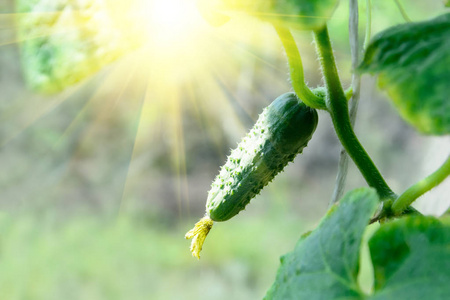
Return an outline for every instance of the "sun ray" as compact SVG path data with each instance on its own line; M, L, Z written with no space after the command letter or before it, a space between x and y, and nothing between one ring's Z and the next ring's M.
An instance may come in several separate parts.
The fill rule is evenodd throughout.
M309 15L289 14L274 13L266 12L258 12L254 11L256 12L248 12L247 14L252 16L261 17L285 17L299 19L303 18L306 19L316 19L327 20L330 18L327 16L313 16ZM342 20L347 20L346 18L335 16L333 16L333 19Z
M122 184L114 184L115 192L122 194L116 199L107 199L108 209L120 210L123 205L123 197L129 177L130 171L130 167L132 163L137 141L140 117L142 114L144 102L142 95L146 88L140 83L138 77L144 74L137 69L140 64L139 56L135 55L130 57L122 62L120 66L115 70L109 86L114 86L114 90L110 90L111 97L106 94L98 96L104 98L101 103L97 103L103 108L101 112L97 114L86 130L80 135L78 139L84 142L78 144L75 154L83 152L84 147L83 143L92 144L97 139L102 137L104 129L109 126L110 119L117 115L120 115L119 109L124 106L132 113L133 117L130 121L135 123L131 132L123 137L127 137L131 140L123 143L118 151L120 155L119 159L110 163L114 168L114 173L108 172L101 176L109 176L113 179L119 177ZM71 161L73 169L76 169L78 157L74 156ZM113 139L110 143L114 143Z
M172 132L174 140L173 154L173 166L176 176L176 181L178 213L179 220L181 221L183 216L183 205L184 201L189 206L189 194L187 181L186 164L186 157L183 130L183 118L181 108L181 102L179 96L180 91L177 89L171 93L170 102L172 120L173 125ZM189 211L188 207L186 211Z
M155 84L152 80L150 64L148 57L146 57L145 49L141 49L136 56L143 66L147 73L145 77L146 79L144 95L143 94L141 109L136 121L137 123L135 136L128 167L121 198L118 208L118 216L123 215L127 210L127 200L133 187L134 174L138 173L139 168L136 164L136 162L143 151L142 147L155 138L154 137L159 129L154 126L150 128L150 125L154 125L156 119L163 120L163 119L159 114L162 110L157 106L161 103L155 100ZM149 137L152 133L153 137Z
M50 36L50 35L54 34L55 31L50 29L46 30L46 31L30 35L19 37L17 35L16 29L12 29L8 28L9 29L5 29L1 30L0 41L0 46L4 46L12 44L21 43L27 41ZM65 32L61 31L59 32L63 33Z
M24 13L0 14L0 46L11 44L20 43L30 40L50 36L56 34L64 34L74 30L78 30L89 27L86 19L81 12L73 12L71 18L64 21L63 14L62 12L28 12ZM34 25L32 20L39 20L39 22L36 21Z
M85 102L83 106L78 112L74 119L69 124L61 135L57 143L58 144L63 142L66 137L71 135L74 130L75 130L77 125L87 116L90 109L92 109L92 106L98 106L104 97L105 94L107 94L111 86L114 86L115 82L119 81L120 83L122 74L121 69L126 63L122 60L120 63L112 67L112 69L106 74L106 78L102 81L90 98Z
M133 56L131 59L121 61L117 68L111 71L110 78L104 81L104 88L109 89L109 93L113 96L108 97L99 89L92 99L96 97L100 97L103 99L97 104L103 108L94 110L99 112L93 116L90 128L88 128L80 138L80 140L90 139L94 134L95 128L100 127L103 123L107 123L109 118L113 115L115 109L117 109L118 104L123 98L125 92L131 85L131 79L136 75L138 62ZM91 109L88 102L82 109L85 110ZM112 82L114 82L114 89L111 90ZM102 103L106 101L109 103Z
M133 127L126 139L128 144L119 150L107 150L120 152L119 161L111 162L108 167L117 169L117 174L105 174L109 178L123 178L123 185L114 185L114 192L122 188L118 209L120 214L128 209L128 201L132 196L143 197L133 189L143 183L139 175L148 172L146 165L140 162L155 158L158 150L152 151L153 143L161 141L171 147L163 154L171 162L164 167L170 169L174 177L173 183L174 201L180 219L189 214L190 206L188 174L190 141L188 137L187 114L191 114L199 125L204 136L222 158L228 154L228 142L239 138L253 122L255 117L254 107L261 99L264 104L268 101L258 87L263 78L270 78L275 90L286 84L285 80L267 72L285 75L286 71L278 67L277 58L278 52L272 51L279 46L257 47L266 39L272 39L269 32L267 36L253 34L262 28L260 24L252 23L249 33L243 33L241 25L233 25L225 30L212 29L201 18L195 8L195 1L175 0L133 0L124 4L108 2L106 13L99 14L110 19L112 27L91 24L88 10L75 10L69 7L53 13L34 12L0 15L0 43L19 43L21 51L26 45L40 39L55 51L61 51L60 61L49 65L55 68L65 68L70 71L75 67L73 57L85 55L78 65L87 61L92 62L92 72L77 81L71 81L57 86L65 92L36 103L43 105L20 127L24 130L66 101L75 101L66 109L71 111L66 126L51 150L55 153L71 144L65 155L72 155L66 171L67 178L78 172L77 165L83 158L83 151L103 136L102 128L108 128L108 122L116 117L129 120ZM126 50L118 56L119 60L105 69L106 64L92 59L96 52L102 52L101 46L109 47L109 33L133 37L139 36L136 48ZM27 51L29 58L39 54L40 46ZM80 34L81 38L65 39L64 35L69 32ZM81 99L81 95L71 96L84 89L88 97ZM94 39L105 32L107 37L99 42ZM114 142L108 140L105 144L97 145L101 149ZM250 78L244 78L242 70L248 70ZM238 84L234 84L230 79L242 78ZM124 104L132 100L126 108L127 112L123 112ZM56 77L50 80L64 80L64 76ZM114 51L114 42L112 48L105 49L107 55L109 50ZM34 22L38 29L28 26ZM89 47L79 44L85 42ZM46 99L40 96L35 99Z
M3 111L0 119L2 122L17 123L17 120L24 120L22 124L18 124L16 129L2 140L0 140L0 148L4 147L8 143L34 124L43 117L76 94L84 89L86 83L82 83L57 95L50 98L46 97L29 97L26 102L15 103L14 105L7 110Z
M255 121L250 115L242 106L236 98L234 94L229 87L225 84L224 80L220 78L220 74L215 74L215 78L218 85L226 97L225 97L227 100L229 104L233 109L233 110L241 124L244 128L251 128Z
M188 86L187 90L188 92L189 98L191 98L198 113L198 119L199 117L201 127L207 138L211 141L215 148L217 153L222 157L226 155L223 151L223 140L220 135L218 135L214 128L215 128L214 123L216 122L215 118L208 109L205 102L205 101L200 100L205 98L200 94L200 88L196 85L195 80L192 80Z
M280 66L271 62L266 59L259 53L262 50L256 50L255 46L248 44L244 42L239 41L231 36L224 35L217 37L217 41L220 46L220 50L229 58L226 60L221 60L220 68L216 66L216 68L222 70L222 68L236 67L238 64L229 64L230 59L239 59L239 57L242 62L248 59L255 60L269 67L273 71L278 74L282 74L286 72L280 68ZM230 50L228 49L234 49L234 55L227 54ZM219 47L216 43L215 48ZM221 73L227 73L222 71L221 71ZM210 67L214 67L212 64Z

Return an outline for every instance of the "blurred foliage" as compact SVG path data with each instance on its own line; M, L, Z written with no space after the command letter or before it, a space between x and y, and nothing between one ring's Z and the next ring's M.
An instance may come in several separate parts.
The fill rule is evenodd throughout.
M183 241L183 233L189 225L167 227L160 224L158 218L140 215L125 215L115 220L93 215L83 215L63 220L59 216L48 211L41 214L31 213L18 216L3 214L0 219L0 258L2 270L0 274L0 298L9 300L24 299L40 300L63 299L205 299L257 299L262 297L273 278L278 264L278 256L293 246L292 236L298 237L301 225L295 218L282 216L265 218L253 218L216 226L200 263L188 253L188 241ZM283 231L272 227L271 222L282 224ZM236 237L236 231L244 231L247 236ZM249 243L249 236L255 241Z
M20 45L21 57L25 78L29 86L37 91L48 93L58 92L86 78L121 56L132 47L130 37L125 35L110 16L104 2L95 0L85 1L61 0L50 1L42 0L17 0L17 12L22 14L18 19L18 39L23 42Z

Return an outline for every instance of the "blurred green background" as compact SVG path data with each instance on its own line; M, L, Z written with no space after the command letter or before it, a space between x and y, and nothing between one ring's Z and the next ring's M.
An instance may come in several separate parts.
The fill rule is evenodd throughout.
M327 114L320 113L319 126L308 147L242 212L230 221L216 224L205 243L200 262L191 256L184 235L204 213L204 206L209 186L229 152L249 129L264 106L281 94L290 90L284 53L274 31L269 25L252 20L238 20L219 29L209 28L208 43L224 51L221 55L209 57L205 66L199 61L184 62L176 66L157 65L158 56L140 65L140 56L131 52L99 62L84 78L54 94L36 91L26 78L34 53L25 50L28 41L37 39L20 35L31 13L16 14L17 2L1 0L0 10L0 299L261 299L275 277L280 255L291 250L302 233L313 228L326 211L334 186L340 147ZM448 138L422 137L401 120L371 77L364 76L362 86L360 108L355 131L391 187L398 193L431 172L445 159L450 145ZM329 25L344 85L349 86L351 73L347 26L348 1L342 1ZM311 86L321 85L321 78L310 33L296 32L304 63L306 76ZM373 1L373 33L404 21L393 1ZM449 207L450 186L448 181L416 203L418 209L427 214L439 215ZM424 1L402 1L410 19L417 21L436 16L444 11L442 0ZM366 185L355 167L351 163L347 190ZM365 26L365 1L359 1L361 6L360 29L362 42ZM60 11L69 11L71 1L54 1ZM71 61L67 61L65 77L78 70ZM64 59L86 55L82 49ZM28 1L36 7L40 1ZM202 70L190 73L202 64ZM84 42L82 36L73 42ZM97 40L94 47L103 47ZM79 64L87 63L82 56Z

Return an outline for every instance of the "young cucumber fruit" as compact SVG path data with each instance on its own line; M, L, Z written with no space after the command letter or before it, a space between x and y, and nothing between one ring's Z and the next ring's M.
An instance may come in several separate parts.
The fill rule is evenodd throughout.
M306 147L316 128L318 121L318 115L315 109L310 108L300 101L294 93L287 93L280 96L264 109L253 128L237 147L231 153L227 161L214 181L208 195L206 207L206 216L199 221L186 235L187 239L193 239L191 245L191 253L198 258L204 241L214 221L226 221L240 212L276 175Z
M215 221L226 221L241 211L276 175L306 147L316 128L318 121L318 116L316 110L310 108L300 101L294 93L287 93L280 96L264 109L254 126L248 134L231 153L227 161L214 181L208 195L206 211L210 218Z

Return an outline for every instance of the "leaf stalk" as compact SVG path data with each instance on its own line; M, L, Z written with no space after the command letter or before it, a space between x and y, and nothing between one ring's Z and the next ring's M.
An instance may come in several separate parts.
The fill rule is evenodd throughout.
M391 209L394 215L399 215L412 203L418 198L438 185L446 178L450 175L450 154L449 156L442 166L433 173L432 174L413 185L397 198L392 205Z

